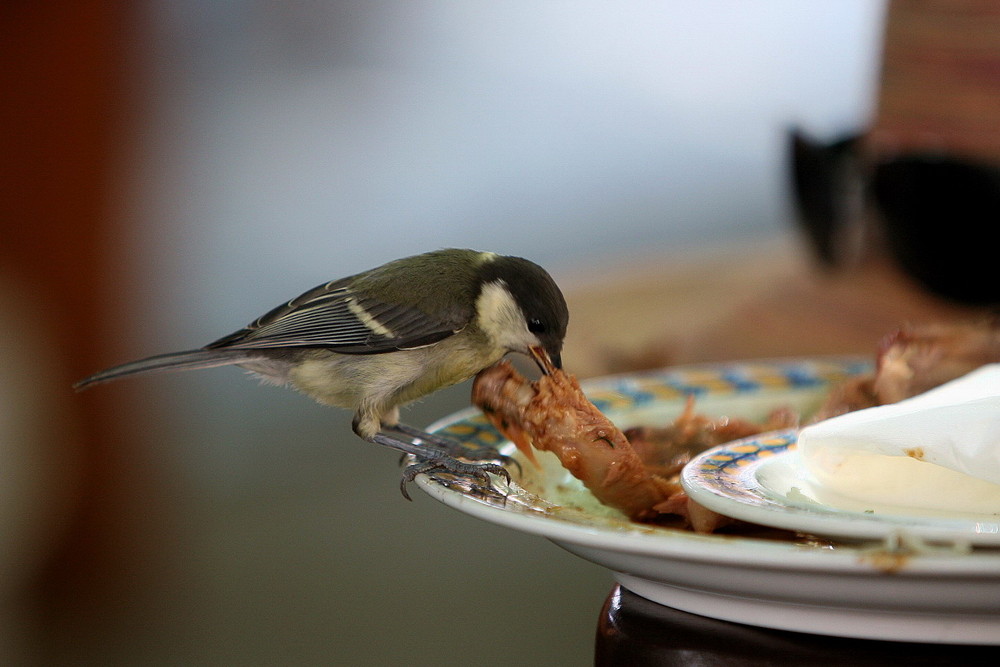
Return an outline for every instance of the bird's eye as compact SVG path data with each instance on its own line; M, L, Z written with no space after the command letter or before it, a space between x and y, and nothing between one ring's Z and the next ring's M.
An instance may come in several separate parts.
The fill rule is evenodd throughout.
M546 332L546 327L544 323L540 320L536 318L532 318L527 320L527 326L529 331L536 334L540 334Z

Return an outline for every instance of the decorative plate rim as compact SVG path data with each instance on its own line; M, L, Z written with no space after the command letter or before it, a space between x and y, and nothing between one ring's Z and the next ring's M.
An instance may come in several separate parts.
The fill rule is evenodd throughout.
M751 553L753 565L807 570L819 568L825 571L864 571L873 569L865 556L874 547L872 542L839 545L836 549L811 548L800 544L733 535L705 535L683 530L633 523L623 519L612 528L605 520L580 521L553 514L519 510L439 484L422 475L416 479L418 486L440 502L483 520L553 540L611 552L725 564L747 563ZM856 375L871 367L871 361L855 354L804 358L786 357L677 366L637 373L623 373L584 380L581 384L588 396L604 410L621 411L667 399L648 394L649 384L666 384L674 393L670 400L681 400L685 394L676 392L676 381L689 383L694 378L707 379L710 385L720 377L728 377L736 393L754 371L765 371L756 387L777 390L815 387L817 383L812 374L840 369L845 377ZM1000 552L976 551L966 554L930 553L911 559L907 566L908 573L955 574L995 573L1000 563ZM454 435L457 427L461 430L471 426L475 434L455 437L475 439L475 443L501 447L502 453L511 454L515 451L513 444L499 436L477 408L468 407L435 421L427 430ZM717 389L690 386L692 394L712 392ZM784 385L776 380L781 374L788 380Z
M739 519L762 525L849 539L884 539L896 534L904 537L982 546L1000 546L1000 520L987 521L962 517L958 518L892 515L847 510L827 506L817 502L794 504L760 481L758 474L763 468L779 460L795 457L798 430L792 429L754 436L722 445L697 455L685 468L681 477L683 487L690 496L708 509Z

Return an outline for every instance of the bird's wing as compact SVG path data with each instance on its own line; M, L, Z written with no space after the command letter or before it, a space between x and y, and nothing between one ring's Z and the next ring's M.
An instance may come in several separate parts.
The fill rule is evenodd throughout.
M206 348L255 349L269 349L287 347L323 347L349 354L373 354L428 345L455 334L467 324L467 317L457 317L447 320L432 317L415 308L383 302L351 290L346 281L335 281L318 287L269 312L246 327L210 344Z

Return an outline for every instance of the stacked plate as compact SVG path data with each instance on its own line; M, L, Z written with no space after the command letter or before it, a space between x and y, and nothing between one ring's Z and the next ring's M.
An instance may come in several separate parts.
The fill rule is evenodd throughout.
M635 523L599 502L548 453L539 453L540 467L521 459L524 474L513 481L507 499L485 498L420 477L420 487L438 500L481 519L551 539L570 552L609 568L623 586L658 603L706 616L761 626L839 636L941 643L1000 644L1000 515L932 515L903 507L855 508L825 503L802 466L795 448L796 432L785 431L733 442L702 454L685 468L682 481L688 494L704 506L731 517L780 530L741 534L699 535L686 530ZM818 407L832 384L870 370L866 360L822 358L766 361L669 369L658 372L610 377L583 383L589 398L620 427L667 424L681 412L688 396L695 395L698 413L760 419L776 407L791 407L806 415ZM431 429L474 446L491 445L516 458L516 447L502 439L477 410L465 410L434 425Z

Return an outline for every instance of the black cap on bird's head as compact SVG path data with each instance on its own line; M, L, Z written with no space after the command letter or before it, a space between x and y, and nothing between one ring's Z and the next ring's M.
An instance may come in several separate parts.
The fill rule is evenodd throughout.
M502 284L510 294L523 315L525 327L532 340L523 351L529 353L545 374L561 367L561 353L569 318L568 310L563 294L550 275L541 266L522 258L496 255L493 260L484 262L481 279L484 284Z

